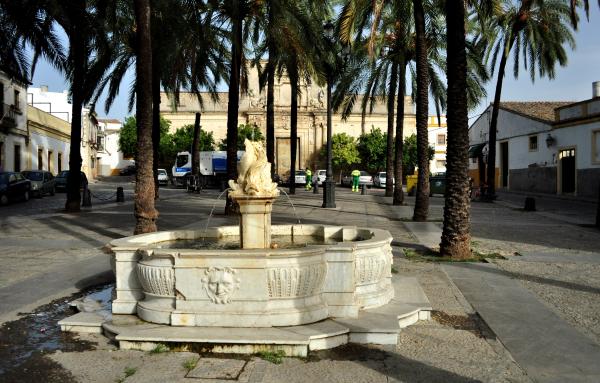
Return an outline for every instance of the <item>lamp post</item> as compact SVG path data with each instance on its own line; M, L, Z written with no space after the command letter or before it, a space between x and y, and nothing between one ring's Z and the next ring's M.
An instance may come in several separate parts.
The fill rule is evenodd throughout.
M331 90L333 79L333 71L334 69L332 63L326 63L327 87L327 94L326 98L327 106L327 159L326 178L323 184L323 208L335 208L335 183L333 179L332 156L332 121L331 98ZM333 39L334 29L333 25L330 21L323 25L325 37L330 46L333 47L334 43Z

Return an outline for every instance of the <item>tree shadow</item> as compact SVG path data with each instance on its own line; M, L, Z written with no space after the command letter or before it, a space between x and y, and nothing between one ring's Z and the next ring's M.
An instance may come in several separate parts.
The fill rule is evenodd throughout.
M315 362L323 360L340 361L351 361L357 363L374 370L390 378L396 379L400 381L415 382L434 382L457 383L472 383L481 381L470 378L417 361L376 346L370 346L350 343L333 349L311 352L307 362Z

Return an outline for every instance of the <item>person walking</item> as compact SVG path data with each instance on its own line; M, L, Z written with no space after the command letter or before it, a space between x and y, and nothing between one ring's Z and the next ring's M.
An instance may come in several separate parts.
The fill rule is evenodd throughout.
M352 192L358 192L359 190L360 171L358 170L354 170L351 172L352 180Z
M312 172L310 169L306 169L306 179L305 190L309 191L312 190Z

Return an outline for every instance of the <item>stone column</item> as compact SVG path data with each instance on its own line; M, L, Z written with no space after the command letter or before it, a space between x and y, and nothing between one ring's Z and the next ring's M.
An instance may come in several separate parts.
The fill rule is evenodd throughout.
M272 205L275 198L271 197L249 196L245 197L234 197L240 207L240 240L242 249L263 249L270 248L271 242L271 219Z

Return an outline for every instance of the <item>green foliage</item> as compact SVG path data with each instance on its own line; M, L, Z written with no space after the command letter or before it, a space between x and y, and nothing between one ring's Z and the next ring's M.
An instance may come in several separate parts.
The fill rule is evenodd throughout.
M120 130L118 143L119 149L123 154L124 157L135 157L137 141L137 132L136 121L135 117L131 116L125 119L125 121L122 128Z
M351 166L360 163L361 161L356 142L354 138L345 133L339 133L332 136L332 161L335 171L348 171ZM326 146L323 146L321 150L321 156L325 159L327 155Z
M381 129L372 127L371 131L369 133L365 133L360 136L358 140L358 149L363 167L364 169L373 174L380 171L385 168L386 164L387 142L387 133L383 133Z
M124 375L126 376L116 379L115 383L123 383L129 377L133 375L137 372L137 368L133 367L126 367L124 370Z
M193 358L189 359L188 358L185 362L184 360L183 367L188 371L190 371L196 368L198 362L198 358Z
M259 127L255 125L251 124L240 124L238 127L238 135L237 150L245 150L244 143L245 139L248 139L252 141L264 141L264 137ZM219 150L227 150L227 142L224 138L219 144Z
M414 170L417 166L417 138L416 134L412 134L414 135L409 136L404 139L403 150L403 157L402 161L403 165L403 174L406 176L414 173ZM435 152L434 148L430 146L428 154L428 159L431 161L434 157Z
M171 139L176 151L184 151L186 150L191 152L193 142L194 124L188 124L178 129L171 135ZM215 143L214 141L213 132L208 132L201 129L200 134L199 147L199 151L213 151Z
M261 359L268 361L274 364L281 364L283 360L283 357L285 357L285 351L281 350L276 350L278 351L262 351L257 354Z
M150 351L150 354L155 354L164 353L169 351L169 347L166 345L162 343L158 343L155 348Z
M177 152L184 151L190 151L193 143L193 124L186 125L178 129L173 134L169 133L170 121L161 117L161 134L159 148L159 167L169 168L172 164ZM127 118L120 132L119 139L119 148L125 157L135 157L137 142L137 133L136 120L133 116ZM201 129L199 148L200 151L210 151L214 150L215 145L213 133Z

